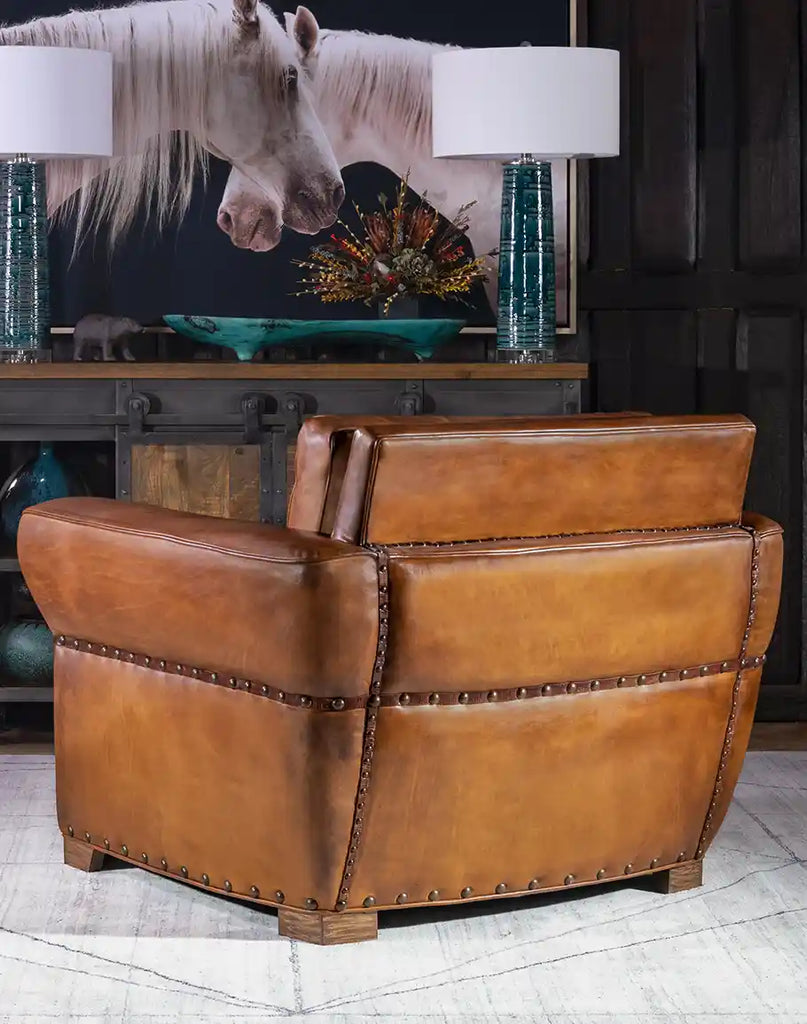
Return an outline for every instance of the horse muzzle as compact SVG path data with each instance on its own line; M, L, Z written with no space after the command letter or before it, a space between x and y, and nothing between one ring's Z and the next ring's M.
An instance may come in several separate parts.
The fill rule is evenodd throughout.
M237 247L258 252L270 251L280 243L283 225L274 209L254 205L242 206L224 203L219 209L217 220L218 227L229 236L233 244Z
M290 199L283 211L283 219L285 224L295 231L306 234L314 234L321 230L334 224L337 218L339 209L345 198L345 188L341 180L328 179L316 188L310 183L289 192Z

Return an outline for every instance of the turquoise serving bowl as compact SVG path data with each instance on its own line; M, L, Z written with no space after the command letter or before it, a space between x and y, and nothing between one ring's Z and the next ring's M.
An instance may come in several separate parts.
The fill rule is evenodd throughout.
M276 345L310 344L330 339L348 343L370 343L399 347L413 353L419 360L431 357L439 346L456 337L465 325L465 320L450 319L311 320L240 318L181 315L165 315L164 322L177 332L194 340L231 348L240 360L249 361L262 349Z

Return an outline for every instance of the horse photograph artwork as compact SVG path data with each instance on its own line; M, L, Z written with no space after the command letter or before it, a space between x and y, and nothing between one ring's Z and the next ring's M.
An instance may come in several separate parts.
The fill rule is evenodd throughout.
M461 315L471 326L490 327L495 321L502 171L498 162L441 160L431 156L431 58L445 47L567 45L573 41L571 0L539 0L516 15L499 16L490 7L447 0L439 6L416 0L404 6L370 5L364 0L314 0L289 12L255 0L142 0L129 4L85 1L88 9L72 9L68 0L3 0L0 44L92 48L113 52L115 153L109 160L51 162L47 166L51 248L53 324L70 327L94 311L156 325L167 311L201 315L312 318L328 316L316 296L300 295L297 262L331 234L338 218L356 228L356 206L369 213L405 179L415 198L423 196L448 223L469 202L467 244L477 257L490 252L488 281L471 291L469 305L425 300L423 315ZM553 165L559 328L572 325L573 168L562 160ZM377 311L355 304L340 311L342 316L373 317ZM513 101L563 103L562 95Z

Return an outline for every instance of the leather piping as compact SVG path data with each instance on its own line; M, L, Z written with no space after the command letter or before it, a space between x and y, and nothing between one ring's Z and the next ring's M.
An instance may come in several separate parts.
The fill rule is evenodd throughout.
M755 620L759 583L759 540L753 527L744 524L743 528L750 536L753 543L749 592L749 609L738 658L739 665L733 686L731 703L714 786L695 854L696 859L703 858L705 845L711 830L715 807L723 786L723 774L726 769L732 746L740 690L742 682L742 670L747 658L747 651L753 624Z

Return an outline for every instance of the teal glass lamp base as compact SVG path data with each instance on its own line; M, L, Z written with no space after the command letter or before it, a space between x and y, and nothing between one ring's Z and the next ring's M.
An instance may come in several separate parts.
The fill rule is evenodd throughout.
M499 255L499 286L497 340L497 360L522 363L554 362L556 358L556 305L554 227L551 164L526 156L504 167L501 232Z
M45 165L20 156L10 161L0 161L0 363L31 363L51 360L50 337L49 280Z

